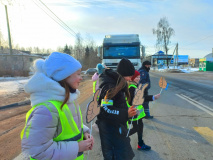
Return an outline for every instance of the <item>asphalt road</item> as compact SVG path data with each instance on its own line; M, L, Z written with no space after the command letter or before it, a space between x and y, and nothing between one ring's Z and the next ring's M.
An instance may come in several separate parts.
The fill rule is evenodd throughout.
M150 73L151 77L152 87L150 90L150 94L155 94L159 93L161 89L158 84L160 77L163 75L169 84L168 91L163 90L160 99L150 103L150 110L152 115L154 115L154 119L150 120L144 119L144 142L152 147L152 151L137 151L137 134L131 136L131 143L135 156L134 160L144 160L142 159L151 160L213 160L213 104L212 106L213 99L213 82L205 83L207 80L200 81L200 79L191 80L190 74L182 77L177 73L176 74L160 73ZM99 136L97 132L93 131L93 135L95 139L94 151L90 151L88 159L93 160L103 160Z
M150 120L144 119L144 133L143 138L146 144L151 146L153 150L147 151L138 151L136 147L137 145L137 134L131 136L131 144L135 154L134 160L209 160L213 160L213 103L213 85L210 83L202 83L206 81L200 81L192 80L186 76L185 78L180 77L178 73L174 74L160 73L150 73L151 77L151 88L149 92L151 94L155 94L159 93L161 89L158 85L158 82L161 76L164 76L169 85L167 92L163 89L160 99L150 103L150 111L153 116L154 114L154 119ZM92 134L95 139L94 149L90 151L88 157L88 152L85 153L85 159L94 160L101 160L103 159L100 142L99 134L93 130ZM87 105L92 97L81 104L82 114L85 115ZM85 119L83 115L85 124L90 128L90 124L86 124ZM19 159L24 159L21 156L20 154Z
M212 104L213 88L211 84L206 84L201 81L190 80L190 74L184 78L179 75L178 73L174 74L162 73L151 73L151 77L152 87L149 94L154 94L159 93L161 89L158 85L159 80L161 76L164 76L166 80L169 84L168 91L163 90L160 99L154 102L150 103L151 114L155 116L153 120L144 120L145 127L144 132L144 139L146 143L152 147L152 151L146 152L141 152L137 151L135 159L140 160L140 159L155 160L213 160L213 117L213 106ZM132 144L134 149L135 144Z

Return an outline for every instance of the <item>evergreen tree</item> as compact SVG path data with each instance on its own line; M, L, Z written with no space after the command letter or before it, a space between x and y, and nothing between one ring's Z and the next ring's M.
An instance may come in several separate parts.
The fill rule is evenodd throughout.
M88 57L90 52L90 50L88 46L85 48L85 56Z
M70 48L69 50L67 43L64 48L63 52L70 55L71 53Z

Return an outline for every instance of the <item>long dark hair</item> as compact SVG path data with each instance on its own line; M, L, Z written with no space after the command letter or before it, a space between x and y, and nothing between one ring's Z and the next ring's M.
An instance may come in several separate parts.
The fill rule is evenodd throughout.
M119 76L117 80L117 83L115 87L108 90L106 94L105 99L112 99L118 92L124 88L125 95L127 98L128 102L130 102L131 98L128 88L128 85L125 79L119 74Z
M59 80L59 84L64 88L65 88L65 98L60 108L61 108L61 111L64 105L65 104L66 104L70 97L70 91L69 86L66 82L65 80L61 80L60 82Z

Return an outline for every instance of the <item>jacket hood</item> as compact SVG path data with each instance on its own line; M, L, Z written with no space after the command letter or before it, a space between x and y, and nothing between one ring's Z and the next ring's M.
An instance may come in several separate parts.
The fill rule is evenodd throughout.
M31 105L33 106L46 101L54 100L61 101L63 102L65 97L65 89L56 81L46 76L44 73L40 72L36 72L29 80L25 86L25 92L30 94ZM70 93L70 97L67 103L71 103L73 101L77 99L80 94L80 93L77 89L75 93Z
M116 84L119 77L120 76L121 76L120 74L115 71L114 71L111 69L105 69L105 70L99 77L99 85L100 83L99 87L101 88L106 84L110 83L112 84Z
M119 73L111 69L105 69L105 70L99 77L99 88L102 88L104 85L109 84L113 84L111 85L116 86L119 82L120 81L119 78L120 77L124 78L119 74ZM127 85L127 81L126 84L123 89L120 90L125 91Z

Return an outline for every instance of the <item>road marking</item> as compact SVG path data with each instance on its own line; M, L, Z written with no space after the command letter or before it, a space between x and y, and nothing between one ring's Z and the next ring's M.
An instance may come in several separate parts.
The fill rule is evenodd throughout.
M213 109L204 105L204 104L198 102L194 100L189 97L186 96L182 94L180 95L182 96L197 104L200 104L198 105L202 106L207 109L213 112Z
M210 108L210 107L203 105L203 104L196 101L182 94L178 95L180 94L175 94L179 97L187 101L195 106L200 109L204 111L212 116L213 116L213 109ZM213 145L213 130L209 129L211 128L205 127L194 127L192 128L196 131L204 138L210 143Z
M211 108L204 105L186 96L182 94L178 95L180 94L176 94L177 96L187 101L195 106L200 109L204 111L212 116L213 116L213 109L211 109Z
M211 128L205 127L193 127L195 131L196 131L209 142L213 145L213 130L209 129Z
M194 139L193 142L197 144L197 143Z

